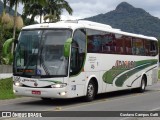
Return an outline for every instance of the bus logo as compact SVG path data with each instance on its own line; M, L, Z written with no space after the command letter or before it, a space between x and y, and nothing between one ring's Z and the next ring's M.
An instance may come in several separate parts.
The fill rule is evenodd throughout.
M36 83L35 81L34 86L37 87L38 85L37 81Z
M93 69L96 67L92 64L91 67Z
M125 69L129 68L127 69L134 68L136 65L135 61L123 61L117 60L115 64L116 65L112 67L115 68L127 68Z

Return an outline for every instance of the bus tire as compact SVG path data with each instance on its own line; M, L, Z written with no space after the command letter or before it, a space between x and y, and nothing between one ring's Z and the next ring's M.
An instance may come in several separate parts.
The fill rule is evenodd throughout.
M89 102L93 100L94 100L96 93L96 86L94 82L92 81L90 81L87 87L87 92L85 98L86 101Z
M146 78L143 76L142 78L140 87L138 88L138 92L143 93L145 91L147 82L146 83Z
M50 101L52 99L50 98L46 98L42 97L41 99L44 101Z

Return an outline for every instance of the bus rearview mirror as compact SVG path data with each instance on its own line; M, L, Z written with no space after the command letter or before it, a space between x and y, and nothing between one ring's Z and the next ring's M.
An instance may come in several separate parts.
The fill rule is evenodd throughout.
M64 46L64 55L65 57L69 57L70 53L70 49L72 41L72 38L68 38L65 43Z

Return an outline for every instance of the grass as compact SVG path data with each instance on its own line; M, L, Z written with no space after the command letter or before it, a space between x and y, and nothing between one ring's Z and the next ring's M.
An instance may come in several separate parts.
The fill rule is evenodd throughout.
M13 92L13 83L12 78L6 78L8 79L4 79L0 80L0 100L8 99L12 99L16 97Z

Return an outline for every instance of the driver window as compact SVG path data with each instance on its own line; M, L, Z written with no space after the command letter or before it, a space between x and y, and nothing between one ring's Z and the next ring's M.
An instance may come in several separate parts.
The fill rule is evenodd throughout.
M86 44L86 33L84 29L79 29L77 30L76 30L74 34L73 39L71 50L71 58L70 71L70 75L75 75L79 73L83 65L85 56Z

